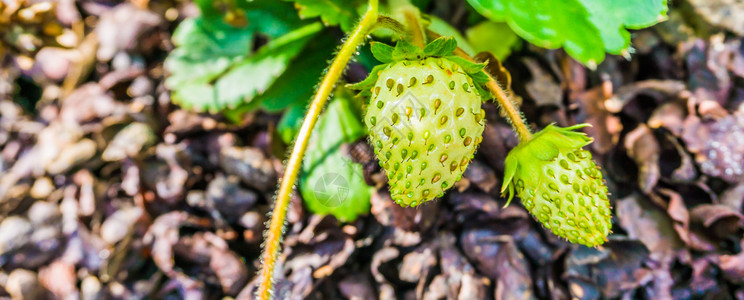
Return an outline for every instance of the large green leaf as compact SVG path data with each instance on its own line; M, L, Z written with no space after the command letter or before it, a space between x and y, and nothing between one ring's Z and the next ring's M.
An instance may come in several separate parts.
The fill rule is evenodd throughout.
M225 111L224 115L229 119L235 122L239 122L245 113L258 108L271 112L277 112L292 106L298 106L305 107L314 93L317 85L321 79L324 69L328 67L328 62L333 56L334 50L338 41L334 35L324 31L311 40L300 53L293 58L286 69L265 92L259 95L251 102L242 104L238 108Z
M172 52L166 60L165 67L172 75L166 80L166 86L173 91L172 100L184 107L202 111L216 112L226 108L234 108L243 103L250 102L256 95L265 91L286 69L288 62L295 57L310 39L323 28L319 23L313 23L294 30L268 42L252 55L246 55L250 49L253 33L246 29L235 29L218 20L210 22L198 18L192 21L186 20L178 29L174 37L174 43L179 47ZM213 27L215 23L220 26Z
M500 22L495 22L486 20L471 27L466 31L466 35L469 42L475 52L482 52L486 51L491 53L502 62L511 54L513 49L521 45L521 41L514 31L510 29L506 23Z
M237 1L238 6L245 11L246 18L249 26L253 28L257 31L272 38L276 38L304 25L308 24L315 21L303 21L297 15L293 5L287 2L272 0L256 0L252 1Z
M202 17L211 21L220 19L224 20L229 15L243 15L246 25L246 29L257 31L270 37L275 38L301 26L303 22L297 15L294 6L290 3L281 1L269 0L235 1L231 0L194 0L199 8Z
M545 48L554 48L563 47L569 55L588 66L594 67L604 59L605 53L629 55L630 35L627 29L637 29L650 26L666 18L667 6L666 0L547 0L541 1L515 0L467 0L478 12L494 21L507 22L512 29L523 38L532 43Z
M666 19L667 5L666 0L631 0L619 1L607 0L603 1L581 0L581 1L587 9L590 15L589 19L599 30L606 51L612 54L621 54L628 49L630 42L630 33L625 29L639 29L648 27Z
M165 62L165 67L171 74L166 81L166 85L173 89L187 85L193 82L208 82L223 72L233 63L242 59L249 54L253 44L254 33L252 29L246 28L235 28L219 20L209 21L201 17L185 19L175 30L172 39L177 48L171 52Z
M340 25L343 31L350 31L353 27L359 16L358 11L359 6L365 4L366 0L284 0L294 2L299 14L303 18L307 18L320 17L323 22L327 26L331 26Z
M355 220L359 215L367 213L370 207L370 199L373 189L365 183L361 165L353 162L341 149L341 144L353 142L366 135L366 131L356 108L348 96L342 95L334 98L318 121L308 144L308 150L304 158L302 166L302 173L299 184L301 194L308 209L314 213L323 214L332 214L343 223Z

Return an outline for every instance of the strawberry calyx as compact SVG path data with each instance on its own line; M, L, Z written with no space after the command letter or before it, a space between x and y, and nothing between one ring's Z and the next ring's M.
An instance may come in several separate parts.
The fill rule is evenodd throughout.
M556 158L559 154L560 148L575 149L580 149L592 143L593 139L580 132L574 130L592 126L590 124L584 123L563 128L550 124L542 130L534 135L532 139L526 142L521 143L510 151L506 158L505 165L504 181L502 185L501 192L503 194L508 190L509 197L505 206L508 206L515 195L514 190L513 180L518 170L523 170L527 162L536 160L543 161L550 161Z
M475 86L482 100L487 100L492 97L485 87L485 85L489 80L489 76L483 71L487 63L475 63L453 54L457 47L457 43L455 39L451 37L440 37L430 42L422 48L418 47L403 39L399 40L394 47L388 45L380 42L371 42L370 46L373 56L382 63L373 68L366 79L360 82L346 86L349 88L359 90L359 96L368 97L372 95L371 91L378 79L380 73L389 66L401 61L422 61L429 57L444 58L454 63L460 67L461 71L471 77Z
M519 196L524 207L547 229L571 242L591 246L603 244L611 230L611 213L607 190L600 171L592 160L590 152L582 148L592 142L591 138L576 130L591 125L581 124L563 128L551 124L541 131L534 135L532 139L521 143L509 152L506 159L504 180L501 190L502 194L509 193L508 206L515 194Z

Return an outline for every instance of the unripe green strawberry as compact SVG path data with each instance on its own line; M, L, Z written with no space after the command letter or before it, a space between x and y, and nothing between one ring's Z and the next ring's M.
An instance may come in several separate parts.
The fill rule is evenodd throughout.
M380 73L366 112L365 120L375 152L388 177L392 198L398 203L405 206L414 206L439 196L460 179L481 140L485 122L480 98L469 75L461 73L461 68L445 58L425 58L418 61L403 61L390 65Z
M470 74L482 72L482 65L469 64L447 55L451 53L453 40L435 40L439 47L449 47L442 51L431 45L423 50L400 44L394 49L388 46L381 51L389 51L389 63L373 70L370 76L376 80L363 85L363 93L371 96L364 118L375 153L387 175L392 198L401 206L416 206L440 196L461 178L482 139L485 122L485 113L481 108L481 90ZM376 47L379 55L380 46L373 44L373 54Z
M516 190L525 208L539 221L556 235L566 238L571 242L591 246L595 246L603 244L611 230L611 214L607 191L600 171L592 160L590 153L582 148L592 142L591 138L574 130L590 125L583 124L564 128L550 125L536 134L531 140L521 143L510 152L506 159L505 179L502 188L502 193L508 189L510 202Z

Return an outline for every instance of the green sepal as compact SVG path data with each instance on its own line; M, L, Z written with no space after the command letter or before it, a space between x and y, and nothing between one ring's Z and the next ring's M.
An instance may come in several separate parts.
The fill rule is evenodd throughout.
M349 84L345 86L351 89L361 91L356 95L359 96L366 97L371 96L371 91L370 89L374 86L378 79L380 72L389 66L389 64L381 64L374 67L373 68L368 75L364 80L354 84Z
M472 62L464 58L457 56L450 55L445 57L446 58L462 67L465 72L469 74L474 74L482 71L486 65L485 63L480 63ZM478 82L481 83L486 83L484 82Z
M591 127L591 124L583 123L563 128L550 124L534 135L532 139L526 142L522 142L509 152L505 161L505 175L501 190L502 195L508 188L509 196L507 206L515 194L512 181L519 169L523 166L531 165L539 161L550 161L558 156L560 149L579 149L591 143L593 139L589 137L584 133L576 130L586 127Z
M522 142L507 154L504 180L501 188L502 196L506 190L509 194L507 206L515 194L519 196L523 205L535 219L554 234L575 243L593 247L603 244L611 232L611 207L607 192L607 188L600 171L593 160L589 151L582 149L593 140L585 134L576 130L589 125L583 124L562 128L551 124L536 134L530 139Z
M394 48L386 44L379 42L370 42L370 50L373 56L379 61L386 64L393 62L393 52Z
M432 41L425 46L423 51L425 56L442 57L447 56L452 54L457 47L457 43L455 39L451 37L441 37Z
M508 206L514 197L514 193L515 194L513 185L511 183L517 171L518 165L518 161L514 161L519 158L515 155L508 155L505 161L505 167L504 178L500 193L501 192L502 196L508 187L508 193L509 197L504 207Z
M559 150L557 146L549 140L545 139L539 139L531 143L530 147L527 148L532 156L540 160L545 161L549 161L555 158L559 154Z
M348 88L360 90L358 96L366 97L371 95L371 89L378 80L378 73L388 66L399 61L409 60L419 60L429 57L440 57L451 61L463 69L463 71L471 77L479 94L484 101L492 98L490 93L485 86L489 81L489 77L484 70L486 63L479 63L473 62L461 57L453 55L454 50L457 49L457 41L451 37L440 37L430 42L422 49L405 40L399 40L394 47L378 42L372 42L370 45L373 56L383 64L374 67L365 80L351 85L347 85Z
M455 63L461 67L472 79L480 95L483 100L488 100L492 98L490 93L485 85L490 81L489 76L485 73L484 69L487 63L478 63L470 61L464 58L457 56L452 55L444 57L447 59Z
M412 44L405 40L399 40L394 48L392 52L392 58L394 62L405 60L418 60L424 58L424 54L422 49Z

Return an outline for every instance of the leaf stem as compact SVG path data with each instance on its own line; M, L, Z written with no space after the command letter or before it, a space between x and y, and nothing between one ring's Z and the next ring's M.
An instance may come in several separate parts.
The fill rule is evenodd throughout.
M260 285L256 297L263 300L268 300L272 297L274 271L278 256L280 252L281 242L289 202L308 143L311 134L316 122L328 99L336 83L342 74L348 62L356 51L358 46L364 41L369 31L377 21L378 11L378 0L370 0L368 9L359 23L343 45L333 61L328 71L325 75L311 103L299 133L286 167L271 216L270 224L266 236L262 257L262 268L259 274Z

